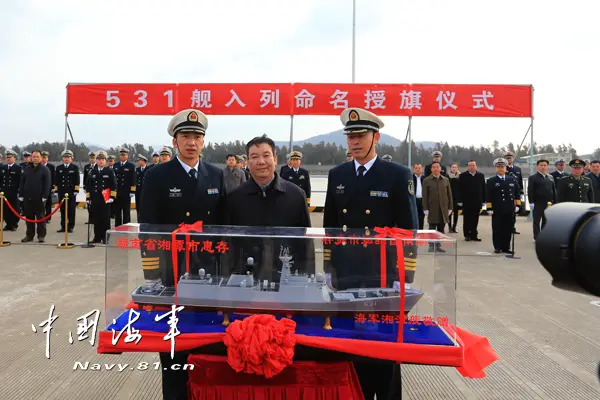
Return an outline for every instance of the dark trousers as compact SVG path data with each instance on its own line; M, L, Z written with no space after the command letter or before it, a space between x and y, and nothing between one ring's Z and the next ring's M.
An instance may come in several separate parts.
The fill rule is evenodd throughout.
M47 197L47 200L45 204L45 215L50 215L52 211L52 192L50 192ZM47 221L49 222L51 218Z
M139 223L139 215L141 208L141 197L136 191L135 200L135 205L137 220ZM141 193L141 189L140 191L139 193Z
M465 238L469 238L473 239L477 238L478 234L478 230L477 230L479 219L480 212L481 208L470 207L468 208L463 205L463 213L462 211L463 219L463 233Z
M94 241L101 240L105 240L106 231L110 229L111 203L107 204L105 203L104 199L101 195L93 197L89 209L91 220L90 220L94 227Z
M534 239L538 239L537 238L540 232L544 227L546 223L545 211L547 207L547 202L542 203L535 203L533 213L533 233Z
M23 202L24 204L24 210L25 218L32 220L37 220L42 219L45 215L45 205L41 199L27 199ZM29 238L34 238L36 231L36 224L37 226L37 232L38 238L44 238L46 235L46 222L35 223L31 222L26 222L26 236Z
M450 215L450 220L448 224L449 230L456 230L459 215L458 212L460 207L458 206L457 201L453 201L453 212L451 216Z
M508 251L510 248L511 239L515 223L515 215L512 213L507 213L497 214L495 211L492 217L492 237L493 245L495 250Z
M181 352L175 352L172 360L170 353L159 353L162 369L162 386L163 400L187 400L188 398L187 390L188 378L188 371L183 367L187 362L188 357L190 353L186 351ZM175 364L179 364L179 370L174 370L170 368Z
M440 223L431 223L430 221L429 226L429 230L436 230L439 232L444 233L445 227L446 224L444 222ZM440 242L436 242L435 244L435 248L441 248L441 244ZM430 242L429 246L430 250L434 248L434 243Z
M418 215L419 225L419 229L422 230L424 229L424 220L425 216L423 210L422 202L422 198L416 198L416 200Z
M393 387L401 385L399 374L394 374L394 369L398 368L397 364L388 362L354 362L354 366L360 383L365 400L373 400L376 394L378 400L391 400L390 391ZM395 384L392 380L397 381ZM397 375L397 379L392 379L396 377Z
M130 223L131 219L130 215L131 203L131 199L129 194L118 194L114 202L115 220L115 227L124 224Z
M12 228L12 227L16 228L18 226L19 218L9 209L7 204L4 204L4 208L3 212L5 223L8 228ZM19 212L20 202L19 202L17 193L13 193L7 192L5 195L5 202L9 202L18 214Z
M67 230L72 230L75 224L76 202L76 197L74 193L70 193L68 201L68 223ZM65 203L63 203L60 210L61 216L61 229L65 231L65 220L66 216L65 211ZM62 201L64 197L64 194L59 194L59 201Z

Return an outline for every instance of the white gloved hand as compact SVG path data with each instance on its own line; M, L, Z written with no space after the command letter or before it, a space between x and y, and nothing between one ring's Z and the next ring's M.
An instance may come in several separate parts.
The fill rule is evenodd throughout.
M42 198L42 202L46 203L45 202L48 200L46 198Z
M87 199L89 200L86 200L87 205L90 206L91 204L91 200Z
M521 202L524 202L524 195L520 195L520 198Z
M115 202L113 201L115 200L111 198L105 202L107 203L107 204Z
M531 212L533 212L535 205L534 204L530 204L529 207Z
M493 210L489 210L486 212L490 215L493 215Z
M23 203L24 199L23 197L19 197L18 199L21 203L22 201Z
M130 197L132 198L135 197L135 193L130 193Z
M464 206L463 205L463 204L464 203L460 202L456 204L460 207Z
M453 211L454 210L448 210L448 215L451 215Z
M482 203L482 204L481 208L484 209L486 205L486 203Z
M515 209L515 213L518 213L520 208L517 206Z
M424 215L428 215L429 214L429 210L425 210L423 211Z

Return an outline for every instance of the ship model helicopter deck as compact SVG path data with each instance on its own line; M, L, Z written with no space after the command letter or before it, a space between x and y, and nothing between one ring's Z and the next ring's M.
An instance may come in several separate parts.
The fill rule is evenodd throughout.
M197 276L183 274L178 283L176 304L190 308L210 310L260 312L258 311L291 313L296 312L323 315L352 313L399 312L401 292L399 282L395 282L393 288L361 288L336 290L331 287L328 277L323 274L298 274L297 270L292 274L293 256L289 254L289 249L281 247L279 259L282 263L279 282L257 281L249 271L245 274L232 274L228 277L214 276L205 273L205 269L200 269ZM170 305L175 303L175 288L156 284L136 287L132 294L132 300L140 306ZM409 313L425 293L411 288L405 288L405 313ZM252 264L253 260L249 257L248 264Z

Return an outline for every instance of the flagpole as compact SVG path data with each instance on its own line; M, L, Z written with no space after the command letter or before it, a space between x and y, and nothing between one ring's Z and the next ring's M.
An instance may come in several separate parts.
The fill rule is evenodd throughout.
M353 0L353 5L352 26L352 83L355 83L355 58L356 36L356 0Z

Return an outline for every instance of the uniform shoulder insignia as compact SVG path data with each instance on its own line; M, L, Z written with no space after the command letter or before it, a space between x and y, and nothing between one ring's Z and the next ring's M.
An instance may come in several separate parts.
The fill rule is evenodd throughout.
M408 192L412 195L414 195L414 184L412 179L411 178L408 182Z

